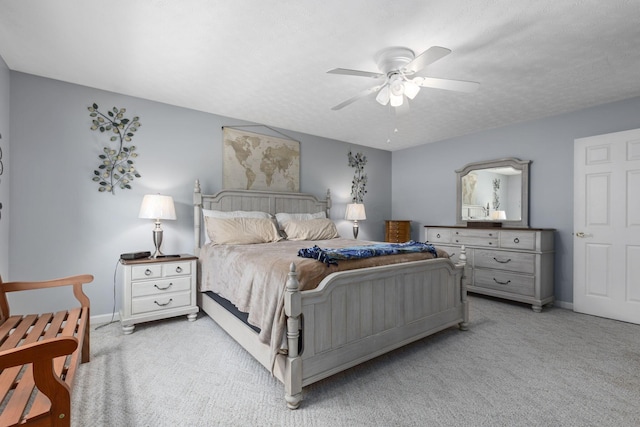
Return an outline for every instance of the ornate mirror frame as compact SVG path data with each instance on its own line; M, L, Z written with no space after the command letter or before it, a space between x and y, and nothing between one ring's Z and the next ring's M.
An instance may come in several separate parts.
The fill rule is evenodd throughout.
M455 171L456 173L457 198L456 203L456 224L460 226L466 226L469 221L462 219L462 178L474 170L508 167L521 171L521 215L519 220L500 219L496 220L486 219L481 222L500 223L507 227L516 227L527 228L529 225L528 219L529 211L529 164L532 162L528 160L524 161L516 158L505 158L494 160L477 162L467 164L462 168Z

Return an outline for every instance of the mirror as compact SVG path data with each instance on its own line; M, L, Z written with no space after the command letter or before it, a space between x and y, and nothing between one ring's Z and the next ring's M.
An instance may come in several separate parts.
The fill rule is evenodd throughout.
M470 222L482 222L492 226L504 225L510 227L528 227L528 195L529 167L530 161L524 161L514 158L507 158L498 160L471 163L456 171L457 177L457 204L456 217L457 225L468 226Z

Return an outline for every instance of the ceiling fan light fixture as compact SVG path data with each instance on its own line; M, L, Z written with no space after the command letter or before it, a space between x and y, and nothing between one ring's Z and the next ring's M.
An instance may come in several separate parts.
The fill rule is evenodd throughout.
M411 80L407 80L404 84L404 93L408 98L413 100L420 90L420 86L419 86Z
M391 106L396 107L398 107L402 105L403 103L403 94L397 95L392 92L390 95L390 102Z
M400 96L404 93L405 89L404 84L401 77L399 76L395 76L390 79L389 85L390 91L393 95Z
M379 104L383 105L387 105L388 104L390 99L389 92L389 86L385 85L378 93L377 97L376 95L376 100Z

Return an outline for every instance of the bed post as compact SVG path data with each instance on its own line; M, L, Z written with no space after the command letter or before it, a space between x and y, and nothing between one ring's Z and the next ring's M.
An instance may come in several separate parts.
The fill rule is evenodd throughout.
M459 322L459 329L464 331L468 330L469 314L467 295L465 280L465 275L467 259L465 247L466 246L462 245L459 257L458 265L462 265L462 271L460 279L460 288L463 313L463 322Z
M330 218L330 211L332 202L331 201L331 194L330 189L327 189L326 200L326 214L327 218Z
M194 204L194 229L195 245L194 252L196 256L200 256L199 255L201 244L201 225L202 211L201 213L202 205L202 195L199 181L200 180L196 179L194 189L194 198L193 196Z
M284 308L287 321L286 327L287 333L288 351L287 362L288 368L286 372L284 380L285 388L285 399L289 409L296 409L299 407L302 395L302 361L298 353L300 336L299 328L300 326L300 317L302 310L301 298L295 263L291 263L285 290Z

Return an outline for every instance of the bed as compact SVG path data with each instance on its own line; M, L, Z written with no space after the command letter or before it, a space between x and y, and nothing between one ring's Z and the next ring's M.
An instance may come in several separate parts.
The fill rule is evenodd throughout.
M306 290L305 276L297 274L306 261L320 263L315 260L294 259L273 285L279 294L274 324L271 332L267 334L247 321L246 313L238 313L235 307L207 288L206 284L216 273L216 267L207 265L214 256L204 229L209 220L203 217L203 212L263 212L273 215L281 213L329 216L331 205L330 192L323 201L310 194L241 190L223 190L213 195L203 194L197 180L194 190L194 223L195 253L199 256L198 303L201 309L284 384L286 405L291 409L299 408L303 387L412 342L457 325L462 331L468 327L468 304L462 279L466 258L463 246L457 264L446 257L343 270L335 270L319 282L315 288ZM297 242L298 247L310 247L325 240ZM276 247L279 243L260 243L266 248ZM269 251L253 246L255 254ZM253 256L244 256L247 264ZM293 245L283 240L282 245Z

